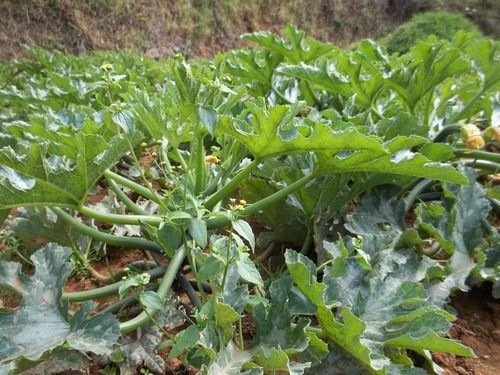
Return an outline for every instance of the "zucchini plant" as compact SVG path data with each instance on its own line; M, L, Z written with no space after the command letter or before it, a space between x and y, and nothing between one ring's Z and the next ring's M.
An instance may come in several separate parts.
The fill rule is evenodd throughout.
M37 216L55 237L25 260L32 272L24 272L21 262L0 261L0 285L23 300L0 317L0 373L18 373L66 349L103 355L127 373L142 363L157 373L165 372L165 361L155 350L170 347L169 358L179 357L205 374L260 374L278 371L301 374L316 366L376 374L426 373L413 365L416 357L424 358L427 371L437 371L429 352L438 351L471 357L472 350L445 336L454 317L443 307L454 288L466 289L465 281L471 272L494 281L494 228L483 231L491 203L498 206L494 189L489 201L472 168L484 175L496 171L500 158L490 150L473 150L457 136L464 120L477 123L479 139L487 136L480 130L492 125L500 79L500 63L493 42L460 33L452 43L432 40L418 44L406 57L387 56L380 46L364 40L355 51L347 52L309 38L291 26L283 38L267 32L245 36L262 48L234 51L213 59L186 62L180 55L159 63L122 56L104 55L77 57L34 51L32 62L14 62L1 85L4 111L0 132L0 209L6 225L16 233L21 215L29 222ZM282 255L286 270L262 276L264 266L256 260L258 244L248 217L262 221L271 229L292 236L300 232L301 252L289 249ZM88 248L104 252L108 247L141 249L145 260L130 265L111 277L103 277L91 266ZM107 285L84 291L64 292L64 284L76 265ZM103 311L95 311L95 300L115 295L114 303ZM419 200L417 223L407 227L403 220ZM431 257L441 250L448 254L446 268ZM183 308L173 297L180 289L190 300ZM430 189L439 196L430 206L421 199ZM242 327L247 320L255 327L251 339ZM106 194L97 204L91 199L98 188ZM336 219L346 224L336 232L328 228ZM145 334L133 342L127 334L136 330ZM134 354L139 346L148 354L147 359ZM174 315L183 328L174 335ZM475 228L470 233L463 230L466 221ZM475 205L466 205L471 195ZM466 216L475 209L474 219ZM475 262L476 250L482 260Z

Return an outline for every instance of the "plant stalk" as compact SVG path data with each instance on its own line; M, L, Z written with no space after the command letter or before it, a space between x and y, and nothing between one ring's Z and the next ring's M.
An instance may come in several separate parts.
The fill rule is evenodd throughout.
M287 196L305 185L316 177L315 173L310 175L305 176L284 188L248 206L243 210L238 212L238 216L243 217L249 216L255 214L269 205L287 197ZM210 229L219 228L232 222L228 215L220 215L220 216L207 219L207 228Z
M180 269L187 254L185 247L181 246L175 253L167 267L157 292L162 299L166 298L167 295L179 270ZM120 331L123 333L131 332L149 321L150 317L155 315L159 310L147 309L147 313L145 310L137 316L127 321L120 324Z
M499 153L495 153L483 151L463 149L458 149L453 151L457 157L462 157L469 158L477 160L481 160L494 162L500 164L500 155Z
M219 202L234 191L242 180L248 176L258 165L259 161L256 159L251 162L237 174L221 189L206 199L204 205L208 210L212 210Z
M162 223L162 218L158 216L144 215L129 215L113 214L96 211L89 208L85 206L81 206L78 211L85 216L93 218L102 222L113 224L134 225L140 225L141 223L145 223L153 225L158 225Z
M139 184L124 177L109 170L103 172L104 177L111 179L115 181L119 184L128 188L134 191L142 196L159 204L161 204L161 198L156 194L155 194L149 189Z
M114 246L147 250L157 253L162 254L162 249L157 243L141 238L135 237L117 236L102 232L96 229L90 227L77 220L77 219L70 215L60 208L52 207L51 210L56 213L59 218L64 222L80 232L81 233L97 240Z
M110 178L106 178L108 185L110 188L115 194L120 201L124 203L127 208L133 213L139 215L145 215L146 213L138 206L122 191L114 180Z
M68 292L62 294L62 299L70 302L83 302L88 300L101 298L112 295L119 292L118 291L120 287L124 281L120 281L115 283L107 285L103 287L97 288L90 290L78 292ZM152 281L161 277L165 272L166 266L161 266L147 272L150 276Z

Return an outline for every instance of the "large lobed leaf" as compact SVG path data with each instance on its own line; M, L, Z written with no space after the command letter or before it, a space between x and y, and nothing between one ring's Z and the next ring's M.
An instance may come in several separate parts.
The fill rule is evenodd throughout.
M323 43L306 36L304 32L300 31L293 26L288 26L283 33L288 39L288 41L271 32L257 32L243 35L241 38L252 41L284 57L293 63L306 62L316 59L328 53L334 49L333 45L329 43Z
M112 125L113 129L109 131L89 118L78 128L74 126L63 126L53 127L34 121L31 125L23 124L9 127L19 136L32 140L25 146L19 146L17 150L11 147L3 147L0 151L0 209L24 206L54 206L78 208L83 202L89 190L101 176L104 171L111 166L121 157L130 150L130 144L136 144L140 137L139 133L135 132L128 135L117 130L116 125Z
M32 276L28 276L22 273L20 264L12 262L0 262L0 286L17 293L22 297L21 305L11 313L0 315L0 364L6 372L13 365L15 360L23 357L33 361L37 360L45 353L66 343L74 349L85 352L89 351L98 354L110 354L120 334L118 321L111 314L104 314L91 318L86 318L93 306L91 302L84 304L71 318L67 314L67 308L61 305L61 297L65 281L73 269L73 265L68 259L71 253L69 249L53 244L48 244L34 254L31 258L36 270Z
M222 117L219 124L219 131L224 134L230 135L246 146L253 156L259 159L286 154L303 153L307 151L321 151L326 150L334 152L339 152L343 150L363 149L379 153L385 153L386 151L376 138L361 134L353 128L335 133L328 125L321 123L308 123L300 122L296 116L300 109L297 105L293 106L275 106L268 109L262 102L256 103L248 102L247 107L248 111L238 118L233 118L226 116Z
M444 184L444 198L442 204L434 203L420 205L417 211L419 229L437 240L442 248L450 255L447 265L446 277L441 281L432 283L429 290L433 300L437 304L441 305L445 303L452 290L457 289L464 291L469 289L465 281L476 265L474 258L476 249L483 239L482 228L482 220L486 219L489 213L490 207L484 188L476 181L476 174L472 168L465 168L464 173L468 179L468 185L460 186L452 184Z
M412 152L411 149L426 142L425 138L414 136L399 136L383 144L378 137L362 134L353 126L334 131L329 125L320 122L302 121L296 116L299 111L299 106L276 106L268 108L262 103L250 103L246 103L248 110L237 118L222 116L217 130L223 134L229 135L241 142L257 160L282 155L287 155L312 151L317 153L318 161L316 170L317 174L325 174L351 172L376 172L425 177L458 183L465 183L465 177L449 165L433 162L421 154Z
M348 353L347 358L356 359L371 373L388 373L394 365L384 352L386 348L405 349L426 349L436 351L450 352L461 355L472 355L471 351L459 343L439 336L449 329L451 316L431 303L423 287L417 283L425 275L415 257L410 254L391 256L392 249L380 255L380 264L374 264L372 271L360 270L360 266L352 259L347 259L342 263L345 267L328 268L323 283L317 281L315 265L307 258L290 250L285 254L288 270L300 290L316 308L316 314L321 328L332 343L338 346ZM335 317L329 306L338 306L338 312L342 320ZM380 249L372 249L376 254ZM349 277L348 283L343 279Z

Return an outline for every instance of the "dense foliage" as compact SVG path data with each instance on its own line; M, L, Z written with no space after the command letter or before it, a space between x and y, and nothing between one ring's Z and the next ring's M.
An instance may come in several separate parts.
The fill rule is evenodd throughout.
M21 303L0 316L0 373L15 374L49 360L53 369L64 367L64 354L73 358L71 366L88 359L78 352L93 353L108 373L134 373L140 365L158 374L166 371L165 359L157 353L164 348L204 374L260 374L281 371L297 374L328 369L328 373L412 374L439 373L430 352L444 352L471 357L472 350L445 336L455 318L446 301L455 289L467 290L471 282L493 281L498 295L499 263L498 232L491 222L499 208L499 193L493 177L500 165L498 120L500 79L500 56L493 41L472 34L458 33L452 41L419 41L407 54L390 56L372 41L363 41L351 52L311 39L290 26L282 37L265 31L243 36L259 47L233 51L210 60L185 61L180 55L158 62L130 55L86 55L78 57L37 50L30 51L32 59L3 64L0 85L0 206L3 222L2 238L8 247L0 264L0 286L21 298ZM92 262L112 247L142 249L146 260L133 263L109 278L93 269ZM71 273L89 273L105 286L80 292L64 292L64 284ZM96 310L94 301L114 295L112 305ZM269 254L279 255L280 264L266 262ZM175 293L190 298L181 304ZM139 330L135 339L125 333ZM51 241L40 247L40 237Z
M479 32L478 27L464 16L459 14L441 11L435 12L428 12L416 15L407 22L397 27L386 39L385 43L389 52L407 53L415 44L418 41L427 39L430 35L434 35L439 39L451 40L457 31L462 30L469 32Z

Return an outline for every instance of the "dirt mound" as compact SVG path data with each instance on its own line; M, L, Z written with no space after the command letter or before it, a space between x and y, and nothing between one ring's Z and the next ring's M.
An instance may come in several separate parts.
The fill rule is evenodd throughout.
M437 2L417 0L367 0L336 1L324 0L264 1L224 0L205 1L193 0L182 1L168 0L98 0L89 1L69 0L3 0L0 5L0 61L25 56L22 44L33 45L79 53L94 50L131 50L146 53L152 57L165 57L178 52L190 56L207 56L240 45L239 34L261 30L280 30L289 23L295 24L312 36L322 40L328 40L340 45L347 45L362 38L377 38L386 34L415 13L436 8L461 12L478 23L484 31L493 35L500 35L499 4L493 0L479 2L472 0L449 0Z

